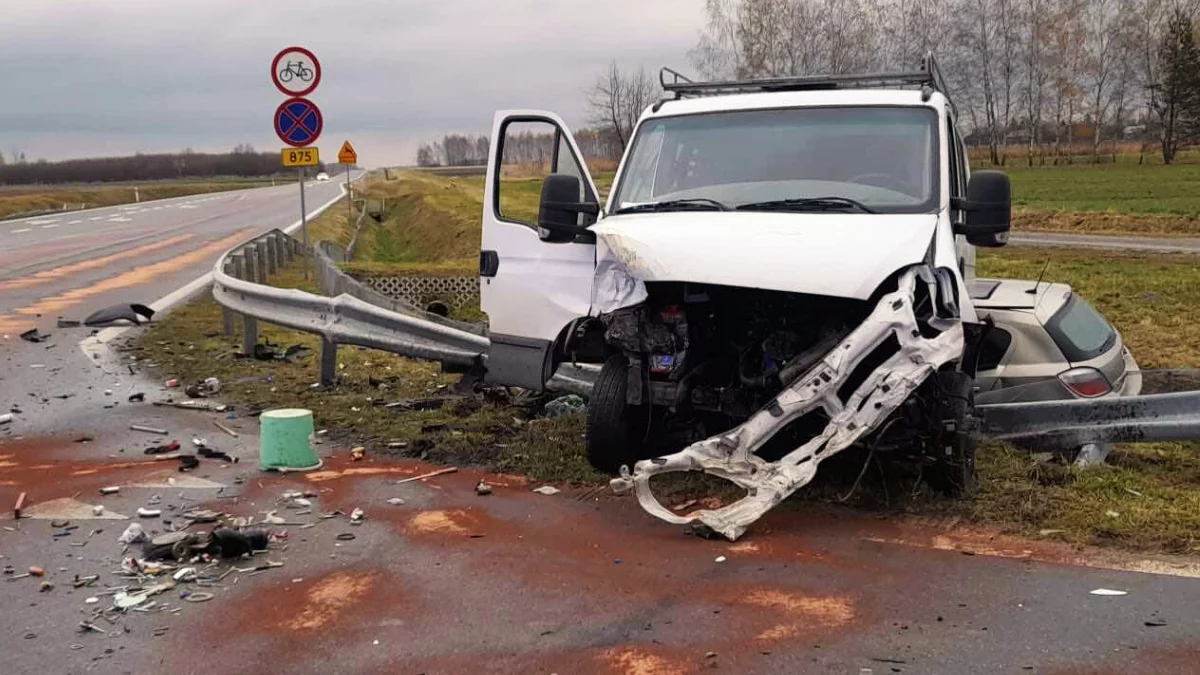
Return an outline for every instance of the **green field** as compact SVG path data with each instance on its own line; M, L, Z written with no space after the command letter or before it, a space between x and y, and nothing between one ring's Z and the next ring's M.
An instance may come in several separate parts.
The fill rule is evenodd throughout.
M1013 183L1014 206L1020 210L1089 212L1102 211L1143 215L1171 215L1200 216L1200 163L1139 166L1128 161L1114 164L1081 164L1030 168L1019 165L1005 168Z

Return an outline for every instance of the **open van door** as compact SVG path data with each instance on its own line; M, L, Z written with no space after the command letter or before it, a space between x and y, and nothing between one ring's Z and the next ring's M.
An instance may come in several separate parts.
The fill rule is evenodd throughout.
M600 207L595 187L569 129L556 114L538 111L502 111L495 115L485 187L480 260L482 310L489 316L489 348L486 380L492 383L541 390L551 374L553 343L573 321L589 313L595 267L595 236L584 228L594 223ZM563 228L548 229L538 226L548 222L541 203L544 184L547 188L547 204L583 206L577 216L569 216L579 227L577 233ZM571 195L563 195L563 185L570 187ZM562 211L558 209L556 221L562 222Z

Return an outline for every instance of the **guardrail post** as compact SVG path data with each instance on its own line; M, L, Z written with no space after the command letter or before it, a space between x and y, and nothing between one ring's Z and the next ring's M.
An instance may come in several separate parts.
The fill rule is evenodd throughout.
M272 271L278 273L282 266L282 262L278 253L277 236L273 233L267 235L266 240L266 245L268 256L270 260Z
M276 234L271 237L275 248L275 252L278 264L281 267L285 266L290 261L287 256L285 250L285 240L286 235Z
M223 323L223 332L225 337L229 338L233 337L235 330L235 314L231 309L222 307ZM224 269L225 273L237 277L235 264L231 260L227 260Z
M243 315L243 354L253 355L255 346L257 342L257 319L249 315ZM244 248L235 261L235 276L242 280L250 280L254 274L251 268L253 261L249 248Z
M336 384L337 374L337 345L333 342L322 336L320 363L320 382L323 387L331 387Z
M274 274L276 270L272 266L266 241L260 238L255 244L258 254L262 271L262 279L261 283L265 284L269 275Z

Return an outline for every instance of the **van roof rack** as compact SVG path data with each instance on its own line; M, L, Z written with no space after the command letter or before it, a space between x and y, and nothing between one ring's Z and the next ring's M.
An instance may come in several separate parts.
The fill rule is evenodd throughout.
M884 73L795 76L742 80L696 82L667 66L660 70L660 83L663 90L674 94L675 101L684 97L745 93L842 89L847 88L893 88L917 86L921 87L925 101L935 91L944 95L953 107L945 81L931 52L922 59L920 70L915 71Z

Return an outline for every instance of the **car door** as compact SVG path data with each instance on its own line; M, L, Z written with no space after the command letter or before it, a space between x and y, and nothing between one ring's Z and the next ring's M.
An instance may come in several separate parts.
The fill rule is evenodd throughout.
M597 191L578 147L565 123L554 113L538 111L502 111L495 116L485 186L480 261L482 310L488 315L491 346L488 353L487 382L540 390L551 374L553 344L573 321L589 313L595 269L595 237L589 233L567 237L538 228L539 199L543 180L549 174L571 174L580 180L579 202L598 204ZM596 217L580 213L579 225L590 225Z

